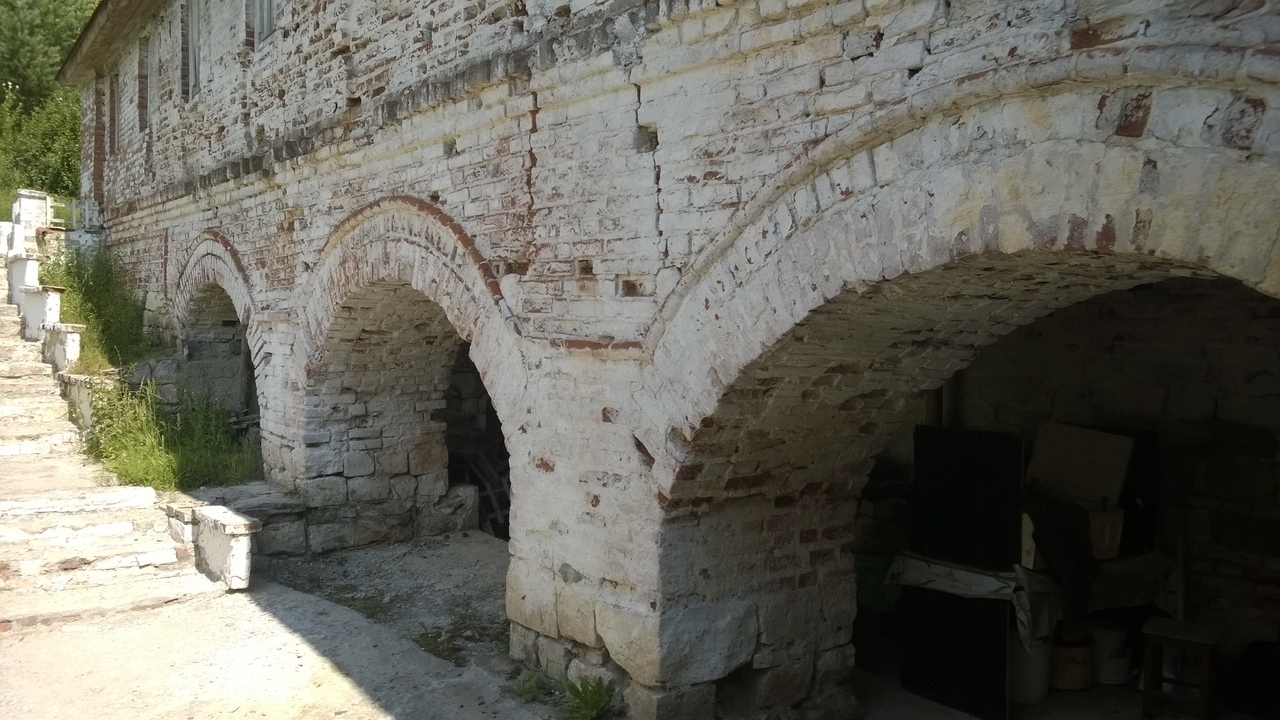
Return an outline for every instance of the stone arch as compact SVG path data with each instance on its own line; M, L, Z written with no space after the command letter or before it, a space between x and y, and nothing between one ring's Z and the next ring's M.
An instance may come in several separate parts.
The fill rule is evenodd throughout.
M180 352L183 362L184 387L191 392L207 393L230 410L254 416L258 415L267 396L263 389L263 344L256 318L257 306L254 293L238 253L228 239L214 230L207 230L192 252L178 281L174 302Z
M667 683L747 682L736 695L788 706L819 690L852 663L853 563L846 546L869 460L901 421L909 397L939 385L998 337L1056 309L1107 292L1181 275L1231 277L1270 296L1280 295L1279 214L1272 189L1280 186L1280 122L1275 89L1262 83L1160 84L1145 76L993 99L1001 80L994 70L991 91L947 114L914 116L910 106L897 109L905 129L883 132L884 117L853 125L863 139L818 149L755 201L685 277L654 328L642 407L662 409L667 426L643 425L636 436L653 465L656 501L664 510L659 578L666 618L725 617L735 621L699 626L708 650L670 658L670 667L697 667L697 674L671 672Z
M309 546L313 551L457 529L483 501L460 490L449 459L461 436L478 432L502 447L498 464L506 463L505 439L497 420L517 398L524 371L517 349L518 328L489 269L462 228L433 205L411 198L390 198L363 208L338 225L323 249L310 282L304 290L297 347L304 385L304 420L300 491L315 507L344 506L348 508L333 524L309 526Z
M1214 88L1239 90L1252 87L1265 95L1274 95L1276 74L1267 70L1269 56L1244 48L1192 46L1147 46L1075 50L1057 57L1007 63L919 88L899 101L877 107L798 155L739 208L720 233L699 251L663 303L645 338L645 348L652 353L697 286L704 284L725 258L744 253L742 243L756 244L747 231L774 232L774 219L782 212L793 218L812 214L832 192L844 197L867 190L866 182L876 183L870 160L850 165L850 159L916 131L936 118L961 116L967 109L1011 98L1066 96L1083 84L1100 90L1099 121L1096 130L1140 139L1151 122L1152 98L1143 88ZM1237 96L1218 118L1218 144L1250 152L1256 143L1262 152L1275 143L1276 113L1262 121L1268 103ZM1139 89L1111 98L1110 90L1127 87ZM1210 56L1220 64L1209 65Z
M192 310L195 298L211 284L221 287L232 303L239 320L249 325L256 307L255 296L245 268L237 251L227 238L215 230L206 230L188 259L179 278L174 295L174 306L179 329L183 328Z
M302 296L306 301L301 318L304 355L310 361L343 299L364 284L394 277L408 283L442 308L450 323L466 341L483 328L505 326L517 337L520 333L518 322L508 306L491 267L462 227L434 204L408 196L394 196L364 206L338 224L321 251Z
M647 387L670 391L661 404L681 410L671 432L688 437L714 409L719 397L744 368L810 313L843 292L861 292L883 281L918 273L973 255L989 256L1038 251L1144 257L1222 274L1273 295L1280 292L1280 257L1273 253L1280 224L1270 195L1255 189L1277 186L1280 126L1275 86L1138 85L1126 76L1124 84L1062 85L1056 93L989 100L922 121L899 109L908 131L898 134L869 133L872 123L857 123L809 153L742 210L726 232L701 255L663 306L647 341L653 360ZM665 428L645 427L640 436L648 447L676 449ZM674 460L658 472L672 481L681 462ZM1142 126L1124 124L1135 113ZM1197 232L1208 225L1218 230L1210 235ZM1060 74L1076 76L1071 64Z

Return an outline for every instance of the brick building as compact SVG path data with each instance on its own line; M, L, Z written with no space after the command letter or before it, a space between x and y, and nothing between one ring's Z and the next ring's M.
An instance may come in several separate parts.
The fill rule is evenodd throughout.
M1248 618L1240 632L1267 635L1280 619L1277 477L1280 257L1280 11L1260 2L902 0L547 3L538 0L103 0L61 73L82 88L83 196L100 204L106 239L147 299L148 323L174 340L195 375L229 383L228 403L259 411L266 476L313 508L277 550L312 552L447 528L472 499L450 479L451 436L500 428L511 470L509 594L514 654L532 664L619 673L636 718L708 717L715 702L836 707L832 694L853 663L855 515L872 462L916 416L920 402L971 363L961 415L970 427L1021 433L1045 418L1093 425L1122 419L1175 443L1208 436L1222 423L1249 426L1261 440L1244 461L1250 478L1197 479L1189 501L1199 550L1190 567L1192 603L1206 612ZM1253 534L1225 540L1214 528L1242 517Z

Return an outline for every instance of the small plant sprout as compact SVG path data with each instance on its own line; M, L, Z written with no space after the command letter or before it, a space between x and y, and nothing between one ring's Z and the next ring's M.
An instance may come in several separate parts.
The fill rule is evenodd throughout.
M525 703L534 702L544 702L550 698L554 692L551 683L542 673L532 670L527 670L518 679L504 687L505 691L519 698Z
M571 680L564 684L567 695L566 704L560 715L561 720L598 720L610 716L613 706L613 700L616 684L613 679L606 680L600 677L584 677L575 682Z

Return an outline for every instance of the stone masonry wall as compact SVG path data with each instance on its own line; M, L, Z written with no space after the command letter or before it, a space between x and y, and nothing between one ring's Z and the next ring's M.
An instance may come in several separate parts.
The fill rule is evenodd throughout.
M199 288L216 281L243 319L260 399L265 470L276 484L330 499L336 545L377 524L390 537L421 521L422 493L436 465L401 468L400 459L440 434L426 414L440 398L456 343L465 341L501 422L512 457L512 534L507 606L529 660L564 669L591 667L629 676L628 702L636 717L708 716L718 682L747 682L758 705L789 705L840 674L852 652L840 640L851 611L830 602L850 585L841 532L866 466L914 394L969 362L977 347L1063 304L1172 273L1220 273L1280 294L1280 260L1274 254L1280 142L1280 14L1252 3L941 0L524 3L277 1L277 31L246 47L243 1L205 0L201 88L182 98L182 3L170 2L132 36L113 39L117 60L84 88L82 107L101 109L104 81L117 73L122 108L133 107L141 32L148 34L150 123L119 113L116 153L103 152L100 114L84 122L85 178L101 176L108 240L147 299L153 323L181 336ZM403 306L402 315L354 315ZM361 329L387 332L354 344Z
M235 306L224 290L216 284L208 284L193 301L194 307L182 341L182 346L177 354L149 359L138 363L132 368L127 381L136 388L144 383L153 383L158 397L168 410L176 411L184 395L200 399L208 398L222 407L242 417L257 415L259 400L251 363L245 325L241 323Z
M309 377L306 418L307 463L295 487L310 507L330 508L335 516L331 523L309 516L308 547L316 552L379 540L399 540L474 527L477 498L473 487L449 487L446 423L435 417L446 405L445 395L451 381L459 340L440 310L412 288L401 285L375 285L362 295L348 299L332 323L327 340L326 362Z

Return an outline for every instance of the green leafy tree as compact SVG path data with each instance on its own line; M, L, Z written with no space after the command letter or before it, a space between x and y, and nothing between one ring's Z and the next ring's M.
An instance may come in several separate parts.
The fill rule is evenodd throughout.
M25 112L34 112L57 88L56 75L96 5L98 0L0 0L0 80L9 83L0 89L0 100L15 95L18 106Z
M79 193L80 135L78 90L58 85L56 74L97 4L97 0L0 0L0 220L8 220L17 188L26 187L64 196L75 196Z
M27 185L58 195L71 196L78 194L80 157L80 113L79 94L74 88L61 88L47 99L45 103L21 121L21 131L10 151L10 157L17 173Z

